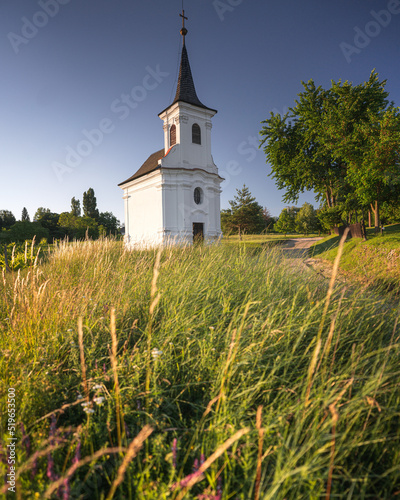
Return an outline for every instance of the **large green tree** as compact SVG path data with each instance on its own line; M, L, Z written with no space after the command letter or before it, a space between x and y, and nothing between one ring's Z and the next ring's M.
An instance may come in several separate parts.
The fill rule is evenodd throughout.
M47 240L49 237L49 230L43 227L40 223L36 222L24 221L17 221L10 229L8 232L8 240L13 242L20 241L30 240L34 238L37 244L44 238Z
M75 197L74 196L71 200L71 214L77 217L81 216L81 210L80 201L79 199L75 199Z
M316 232L321 230L321 225L316 212L311 204L306 202L302 206L297 214L295 218L295 229L297 233L302 233L306 235L312 232Z
M260 233L265 227L265 221L263 213L263 208L251 194L247 186L243 185L243 189L237 189L233 200L229 200L230 208L221 212L221 222L224 232L234 232L239 234L239 239L241 239L243 233L254 234Z
M114 235L119 233L120 225L120 221L110 212L101 212L99 215L98 221L100 232L106 235L110 234Z
M39 207L35 213L34 218L34 222L38 222L45 228L49 230L49 241L52 241L54 239L62 238L64 235L60 228L58 224L59 218L59 214L51 212L51 210L43 207Z
M304 90L286 116L271 114L270 118L264 121L261 133L265 153L278 187L285 190L284 201L297 201L299 194L307 190L314 190L318 199L323 200L328 209L339 206L343 212L361 211L371 204L375 213L375 224L379 226L379 203L397 196L397 180L399 171L398 150L398 110L387 101L388 94L385 89L386 81L379 81L378 74L373 70L368 81L358 85L345 81L333 82L328 90L316 86L312 80L303 84Z
M92 218L97 221L99 217L99 212L97 208L97 202L93 188L89 188L88 191L84 192L83 197L83 212L84 216L87 216Z
M8 229L15 224L16 220L16 219L12 212L8 210L0 210L0 229Z
M87 237L95 239L99 237L99 230L97 222L93 218L86 216L80 217L76 216L69 212L64 212L60 214L58 223L63 233L70 238L79 240L84 239Z
M297 207L291 206L293 207L288 207L283 209L279 217L277 222L275 223L274 230L280 233L284 233L285 236L289 233L295 232L296 222L296 217L300 209Z
M21 216L21 221L24 222L30 222L30 219L28 211L26 207L23 207L22 213Z

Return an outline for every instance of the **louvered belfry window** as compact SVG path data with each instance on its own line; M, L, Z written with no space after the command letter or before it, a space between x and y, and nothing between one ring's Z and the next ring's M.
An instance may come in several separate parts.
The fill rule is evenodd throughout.
M193 124L192 129L192 143L201 145L201 130L199 125L197 124Z
M176 126L174 125L172 125L170 129L170 147L171 147L176 144Z

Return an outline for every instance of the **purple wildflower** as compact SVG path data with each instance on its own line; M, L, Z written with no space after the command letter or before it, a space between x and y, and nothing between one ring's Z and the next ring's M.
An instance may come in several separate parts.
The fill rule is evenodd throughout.
M37 471L37 459L35 459L32 466L31 471L31 478L34 479L36 475Z
M49 438L53 438L55 436L56 432L56 419L54 413L51 417L51 421L49 434ZM51 443L51 440L50 441Z
M29 456L30 455L31 445L29 436L26 434L24 425L21 422L22 441L22 443L25 447L27 456Z
M173 462L173 466L176 470L177 466L177 440L175 437L172 444L172 450Z
M81 443L82 442L78 441L77 448L76 447L75 455L72 461L73 465L74 464L78 463L81 457L81 452L80 454L81 448Z
M130 438L130 432L128 427L126 423L127 422L124 422L125 428L125 433L127 438Z
M179 487L180 488L185 488L189 483L192 479L201 478L205 477L204 476L202 472L198 471L195 472L191 474L190 474L184 478L178 483L173 484L172 486L172 490L173 490Z
M62 500L69 500L70 498L70 488L69 484L68 479L65 479L63 483L63 495Z
M199 460L196 458L194 461L193 468L193 472L196 472L198 470L199 466Z
M200 456L200 465L202 465L205 461L205 455L202 453Z
M48 455L47 472L47 477L52 481L56 481L58 478L54 471L54 462L53 458L51 454Z
M217 485L217 495L216 500L220 500L222 497L222 478L221 474L218 478Z

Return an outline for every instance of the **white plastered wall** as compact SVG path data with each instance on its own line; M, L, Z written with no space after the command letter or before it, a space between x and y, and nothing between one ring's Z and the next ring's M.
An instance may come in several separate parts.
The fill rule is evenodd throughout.
M156 246L162 243L163 239L162 189L161 188L161 174L159 170L131 182L124 187L125 219L126 223L125 236L125 243L130 248L140 248Z

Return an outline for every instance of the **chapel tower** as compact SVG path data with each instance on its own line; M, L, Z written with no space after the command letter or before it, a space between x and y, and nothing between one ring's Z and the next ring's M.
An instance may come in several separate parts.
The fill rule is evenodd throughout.
M213 241L221 237L220 216L220 184L223 180L219 175L211 153L211 118L218 112L204 105L197 96L186 47L186 36L188 32L185 26L184 10L182 16L183 24L181 31L183 42L179 75L175 98L171 104L159 114L164 130L164 148L150 156L134 175L119 185L124 192L125 208L125 242L130 247L145 247L176 243L191 243L197 240Z

